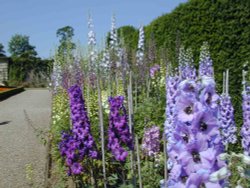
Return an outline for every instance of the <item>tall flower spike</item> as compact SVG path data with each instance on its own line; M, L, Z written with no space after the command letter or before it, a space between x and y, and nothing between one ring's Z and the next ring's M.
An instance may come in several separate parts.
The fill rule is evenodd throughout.
M144 135L142 143L142 150L145 155L151 157L156 158L160 151L160 131L159 127L155 126L152 126L152 127L145 129Z
M168 181L168 188L185 187L223 187L225 184L225 176L224 176L211 182L210 178L216 172L225 169L225 163L218 158L218 155L224 151L224 147L222 143L219 130L218 111L217 105L218 95L216 94L214 82L210 81L212 78L203 77L197 80L191 78L195 78L189 75L195 75L186 72L193 69L192 65L186 64L185 55L182 61L184 66L179 68L183 68L180 72L182 75L182 79L178 84L175 99L175 104L172 111L174 112L173 121L174 126L171 139L172 144L168 144L168 151L169 159L172 164ZM183 69L187 71L183 73ZM190 71L195 73L195 70ZM226 175L228 175L226 170Z
M226 146L230 143L236 143L237 140L236 135L237 128L234 120L234 109L232 105L231 98L229 95L228 84L229 76L229 72L227 69L226 73L227 74L223 73L223 92L220 98L220 119L219 117L220 122L222 139L223 144Z
M137 59L137 65L141 65L143 64L144 56L144 52L145 48L144 45L144 41L145 39L143 26L142 25L139 29L139 37L137 51L136 55Z
M196 70L193 65L193 56L192 51L189 47L186 51L183 46L180 48L179 57L179 73L182 79L190 79L195 80L196 78Z
M93 21L91 17L92 16L89 16L88 25L89 30L88 37L89 56L89 60L88 73L89 74L88 76L91 85L94 85L96 79L96 75L97 64L96 66L97 60L96 44L96 40L94 30L93 31L94 27Z
M124 162L125 161L128 154L129 153L125 150L123 146L127 147L131 150L133 150L134 145L133 147L132 135L130 134L127 117L126 110L123 104L124 97L122 96L118 96L113 98L111 96L109 99L110 112L109 115L109 123L108 136L109 134L108 143L108 148L112 153L116 160Z
M88 30L89 28L88 37L88 45L93 46L97 45L96 44L96 40L95 33L93 29L94 27L93 23L93 19L92 19L91 15L89 15L88 22Z
M211 58L210 55L208 42L204 42L201 48L200 58L199 65L199 75L200 77L205 76L215 77L214 76L213 63Z
M55 56L55 60L53 64L53 71L51 76L52 82L53 92L54 94L57 93L58 88L62 86L62 69L60 64L57 60Z
M74 79L73 83L75 83L81 87L82 89L84 82L83 77L84 79L83 71L81 67L81 62L79 57L76 57L73 64L73 71Z
M244 150L244 154L248 156L250 156L250 119L250 87L249 82L246 81L246 77L248 72L245 70L242 71L243 77L243 90L242 94L243 100L242 106L243 110L243 125L241 129L242 145L242 146Z
M111 24L110 39L110 48L114 50L117 50L118 46L118 38L116 26L116 19L114 14L112 17Z
M83 173L83 168L81 164L85 156L87 156L94 159L98 158L98 155L95 142L91 134L91 130L90 123L85 106L84 100L82 96L82 91L78 85L73 85L68 90L70 102L71 117L72 125L72 129L68 133L62 132L62 139L59 145L60 153L63 158L68 169L68 175L77 175Z

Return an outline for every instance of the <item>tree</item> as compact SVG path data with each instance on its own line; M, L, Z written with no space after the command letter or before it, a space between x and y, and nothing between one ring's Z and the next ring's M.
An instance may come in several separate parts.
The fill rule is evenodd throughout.
M0 43L0 57L5 57L5 53L3 44Z
M58 51L60 55L61 55L63 59L65 58L67 54L71 54L72 50L75 49L76 45L72 42L72 39L74 35L74 29L70 26L64 26L66 27L59 28L56 33L57 37L61 38L59 40L60 44L58 48Z
M37 53L34 46L30 45L29 40L29 36L17 34L15 34L11 39L9 42L9 49L8 49L11 55L11 56L16 57L34 57L38 54Z

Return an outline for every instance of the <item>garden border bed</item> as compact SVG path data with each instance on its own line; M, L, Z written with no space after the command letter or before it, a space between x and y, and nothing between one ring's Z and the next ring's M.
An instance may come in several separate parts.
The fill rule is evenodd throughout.
M12 87L8 87L11 89L6 91L0 92L0 101L1 101L8 98L9 97L10 97L16 94L20 93L24 91L24 87L16 87L18 88Z

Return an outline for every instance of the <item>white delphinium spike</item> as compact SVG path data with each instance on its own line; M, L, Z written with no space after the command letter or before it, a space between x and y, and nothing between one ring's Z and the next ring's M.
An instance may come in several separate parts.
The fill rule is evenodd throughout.
M179 55L178 59L179 61L179 74L180 74L182 79L191 79L195 80L196 78L196 71L193 65L194 59L193 61L193 56L191 48L188 48L186 51L183 46L181 46L179 51Z
M97 54L96 49L96 39L94 29L93 19L92 19L91 15L89 15L88 24L88 30L89 28L88 36L88 40L89 56L89 71L95 71L96 65Z
M53 64L53 70L51 78L52 76L52 82L53 92L56 93L58 88L62 85L62 69L60 64L57 60L57 56L55 56L55 60Z
M142 25L139 29L139 37L137 51L136 55L137 59L137 65L141 65L143 63L144 55L144 49L145 51L144 42L145 38L143 26Z
M96 40L95 33L93 29L94 29L93 20L91 16L92 15L89 15L88 24L88 30L89 28L88 37L88 45L92 46L90 45L95 46L96 44Z
M117 50L118 46L118 37L116 25L116 19L114 14L112 17L111 25L110 38L110 48L114 50Z
M201 50L199 64L199 75L200 77L205 76L214 77L213 64L212 60L211 59L209 50L209 46L208 42L204 42L202 46L201 45Z
M206 60L207 57L210 57L209 45L208 42L204 41L206 42L203 42L203 45L201 47L200 59L201 61Z

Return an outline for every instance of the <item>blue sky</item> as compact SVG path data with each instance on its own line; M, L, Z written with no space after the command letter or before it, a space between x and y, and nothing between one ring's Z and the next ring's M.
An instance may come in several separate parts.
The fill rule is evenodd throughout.
M74 41L80 41L81 45L85 45L87 40L87 23L88 13L90 12L94 20L95 30L99 44L103 39L110 28L111 16L115 13L117 22L117 27L125 25L132 25L136 27L149 24L153 19L165 13L168 13L181 3L188 1L186 0L0 0L1 9L0 30L0 41L5 47L6 52L8 48L8 42L13 35L17 33L30 36L30 43L35 46L39 56L45 58L46 58L53 54L55 47L58 43L58 39L56 36L56 30L67 25L72 26L75 34Z

